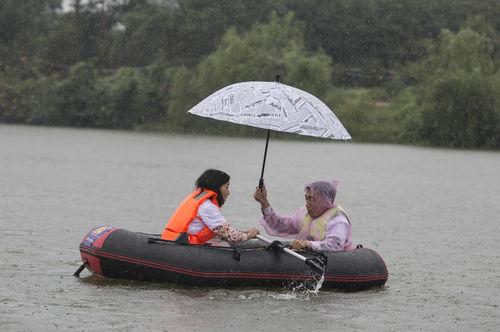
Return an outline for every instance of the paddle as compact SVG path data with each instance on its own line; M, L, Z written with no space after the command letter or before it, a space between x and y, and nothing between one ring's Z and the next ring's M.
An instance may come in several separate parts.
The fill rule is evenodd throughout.
M312 271L319 275L323 275L325 268L325 262L322 261L316 257L312 258L308 258L302 255L301 255L294 251L281 245L282 246L276 246L280 250L284 252L301 260L311 267ZM264 237L260 235L257 235L256 238L270 245L274 243L275 242L271 240Z

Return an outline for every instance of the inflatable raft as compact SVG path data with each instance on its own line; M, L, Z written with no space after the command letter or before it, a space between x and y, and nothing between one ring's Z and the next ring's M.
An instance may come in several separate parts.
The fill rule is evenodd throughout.
M83 263L82 268L74 274L78 275L84 267L96 274L111 278L174 283L183 285L224 287L229 286L286 286L294 283L314 280L315 276L308 265L294 257L284 253L274 246L248 249L185 244L162 240L156 235L134 232L110 226L104 226L93 229L85 236L79 247ZM388 271L382 258L372 249L360 248L349 252L332 252L320 254L301 250L300 254L316 260L321 259L324 263L324 280L321 289L361 290L376 286L383 286L388 278Z

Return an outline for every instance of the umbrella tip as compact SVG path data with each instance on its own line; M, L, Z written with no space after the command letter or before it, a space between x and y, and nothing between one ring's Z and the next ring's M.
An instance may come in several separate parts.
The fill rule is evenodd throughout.
M280 74L277 74L276 77L275 81L278 83L280 83Z

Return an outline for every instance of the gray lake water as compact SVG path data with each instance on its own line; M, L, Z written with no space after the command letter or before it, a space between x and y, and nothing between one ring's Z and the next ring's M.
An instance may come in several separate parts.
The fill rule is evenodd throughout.
M344 330L377 331L421 330L426 331L498 331L500 324L500 231L500 152L451 150L374 144L337 143L332 141L281 141L271 139L265 176L271 203L280 213L292 212L303 203L303 185L313 180L334 178L340 180L338 200L351 215L354 241L374 249L386 260L390 275L385 288L353 293L321 290L316 294L278 289L234 289L188 288L162 284L110 280L94 276L84 270L79 280L71 275L80 266L79 243L88 231L97 225L112 225L134 231L159 233L176 206L192 188L195 178L206 168L221 168L231 175L231 195L223 210L227 220L240 228L254 227L261 212L251 196L259 178L265 140L151 134L145 133L0 125L0 331L107 330L225 331L229 330L254 331Z

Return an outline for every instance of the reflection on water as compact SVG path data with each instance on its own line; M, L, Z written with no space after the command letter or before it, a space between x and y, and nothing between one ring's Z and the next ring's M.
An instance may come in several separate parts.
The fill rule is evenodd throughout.
M78 245L88 231L98 225L111 225L134 231L159 233L177 205L192 188L195 179L205 168L221 168L231 175L231 196L223 210L228 221L243 229L254 226L261 212L251 196L258 181L264 144L263 139L244 139L161 135L141 133L10 126L0 125L0 319L0 330L166 330L177 331L238 329L246 331L309 330L331 330L333 325L340 330L496 330L500 324L498 311L499 299L495 291L500 288L500 248L497 235L500 189L500 153L481 152L369 144L343 144L319 141L309 142L271 140L269 148L265 177L271 203L280 213L291 213L303 203L302 185L314 180L335 178L341 181L338 199L351 216L354 241L376 250L386 261L390 274L386 287L357 293L299 289L219 289L189 288L176 285L105 279L82 272L80 280L71 276L80 264Z

